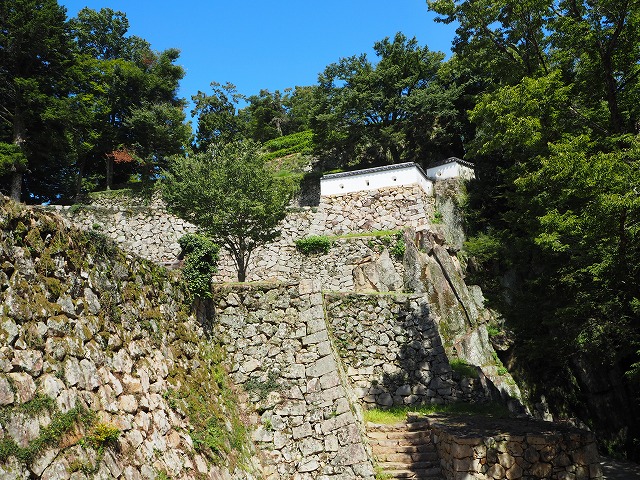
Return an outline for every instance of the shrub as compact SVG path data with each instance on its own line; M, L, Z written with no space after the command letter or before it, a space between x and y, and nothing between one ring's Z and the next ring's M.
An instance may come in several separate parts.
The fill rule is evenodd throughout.
M183 275L186 281L189 292L192 296L203 298L207 298L211 297L211 287L210 289L212 275L217 271L217 266L219 246L206 237L194 234L189 234L179 238L179 243L185 256L185 261L183 271Z
M296 248L302 253L306 255L313 254L327 254L331 247L332 241L326 236L311 236L296 240Z

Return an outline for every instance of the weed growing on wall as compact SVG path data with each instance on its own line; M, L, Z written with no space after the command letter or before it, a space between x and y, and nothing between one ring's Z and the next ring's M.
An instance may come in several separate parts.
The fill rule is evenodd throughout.
M406 249L406 247L402 233L397 233L394 237L394 242L390 252L396 259L401 260L403 259Z
M14 456L21 462L27 464L31 462L48 447L57 446L65 434L71 431L79 424L86 428L91 426L95 421L95 414L79 406L69 410L65 413L61 413L49 398L38 394L34 399L21 405L12 407L4 407L0 415L3 424L13 415L21 413L33 418L42 412L47 411L51 414L51 422L45 427L40 430L40 435L23 446L18 445L10 436L0 439L0 462L6 462L9 457Z
M306 255L317 254L327 254L331 248L332 242L330 238L326 236L310 236L300 239L296 240L296 248L302 253Z
M457 373L462 377L471 378L478 378L479 375L476 367L458 358L455 358L450 361L450 365L453 371Z

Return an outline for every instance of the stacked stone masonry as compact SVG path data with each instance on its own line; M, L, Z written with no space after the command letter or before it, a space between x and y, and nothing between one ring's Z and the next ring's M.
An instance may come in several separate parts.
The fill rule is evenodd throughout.
M450 403L456 401L468 401L483 402L487 399L479 384L468 378L455 380L436 325L431 315L427 296L423 294L394 294L389 295L369 294L325 294L327 320L337 349L357 398L366 406L383 408L430 403Z
M262 452L266 479L373 479L374 472L360 416L361 407L446 403L459 400L479 402L520 396L516 386L497 370L486 331L487 315L479 289L465 286L463 269L455 257L461 238L450 217L455 216L455 202L443 194L442 201L426 196L419 186L323 197L317 207L292 208L282 225L282 235L277 241L256 251L249 266L247 281L269 281L245 286L215 286L214 301L217 316L213 324L214 334L226 350L234 384L244 387L261 418L252 437ZM178 238L196 227L167 214L157 197L149 205L129 204L113 208L113 200L80 208L60 210L68 219L86 229L105 233L127 250L164 264L174 262L179 252ZM574 460L562 471L563 459L536 463L552 464L551 477L536 477L545 467L525 459L505 467L478 444L473 444L474 459L468 461L456 456L466 448L450 447L458 440L434 425L432 441L441 456L443 476L449 480L502 478L554 478L576 480L600 477L584 475L597 467ZM295 240L310 235L337 235L328 254L307 256L296 251ZM391 255L393 236L366 235L379 230L397 230L409 227L422 231L419 243L413 244L414 234L405 232L406 252L402 260ZM447 357L452 355L480 366L480 380L461 378L452 371ZM216 282L235 281L235 269L229 255L222 251ZM436 203L448 225L429 225ZM352 295L371 291L390 293L382 295ZM496 436L496 444L502 445L505 438ZM517 477L520 468L529 474Z
M440 459L443 475L447 480L536 479L575 480L602 480L603 476L595 438L592 433L562 425L523 419L491 420L466 417L444 416L436 417L432 416L426 419Z
M338 196L323 197L318 207L300 207L292 208L282 224L280 239L255 251L249 264L247 281L278 280L288 281L307 277L304 271L305 258L295 250L295 240L311 235L342 235L355 232L366 233L384 230L393 230L424 225L433 213L434 198L428 197L419 186L410 186L397 189L390 188ZM116 197L94 200L88 205L70 207L52 206L79 228L104 233L124 249L155 262L167 264L175 262L181 251L177 240L185 234L196 232L195 226L168 213L161 199L156 195L146 203L142 200L126 197ZM224 249L221 254L216 281L233 281L237 277L232 257ZM336 284L347 284L352 280L338 272L337 279L327 275Z
M210 406L219 403L209 369L213 342L207 341L196 318L182 312L186 292L172 273L126 254L109 245L63 228L61 218L32 211L0 199L0 441L0 479L80 480L97 479L147 480L161 477L190 480L195 478L254 479L260 467L256 455L246 461L242 470L229 466L231 457L217 458L194 446L194 426L182 401L171 396L182 388L193 389L195 384L207 383L204 391L211 394ZM100 449L91 443L92 429L100 426L118 436ZM93 416L91 423L79 420L81 413ZM243 445L251 451L251 443Z
M215 323L215 333L225 345L231 364L231 374L235 383L244 387L261 415L261 424L252 436L264 454L263 462L267 479L374 479L373 465L366 451L360 424L354 413L356 409L341 377L338 357L333 349L325 322L320 284L312 282L288 285L254 285L235 289L220 287L213 295L218 313Z

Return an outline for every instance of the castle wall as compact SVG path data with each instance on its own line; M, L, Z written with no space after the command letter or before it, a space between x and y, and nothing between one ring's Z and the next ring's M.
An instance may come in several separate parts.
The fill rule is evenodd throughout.
M247 281L274 280L290 281L318 274L327 279L332 289L344 289L353 284L352 267L363 258L378 255L370 246L370 238L346 247L338 238L329 256L316 260L300 255L295 248L295 240L311 235L340 235L423 226L433 214L435 201L416 185L406 187L382 189L321 198L319 207L291 208L281 227L281 236L275 242L256 249L249 263ZM195 226L167 212L166 207L160 198L156 197L147 202L129 197L110 197L92 201L90 205L67 207L58 206L52 207L72 223L82 229L98 231L105 234L125 250L158 263L170 264L176 261L180 251L178 240L181 236L197 231ZM216 281L234 281L237 277L232 257L223 249L220 254ZM345 258L352 259L345 264Z
M450 403L456 401L486 401L486 396L474 379L464 378L455 380L437 326L431 314L427 294L348 294L326 293L325 298L326 317L335 344L357 398L364 406L381 408L436 403Z
M325 321L320 282L305 281L298 284L277 284L271 283L217 288L214 294L217 315L213 326L215 335L227 351L233 381L247 392L262 419L252 438L263 453L263 464L267 479L374 479L374 470L363 439L362 422L356 417L357 407L341 372L339 358L333 348Z
M323 176L320 183L322 196L336 195L387 188L399 188L418 184L428 196L433 194L433 182L427 178L422 169L414 163L406 163L404 164L366 169L353 172L346 172L334 174L330 174Z
M181 250L177 240L184 235L196 232L196 227L188 222L167 212L165 204L158 198L154 198L147 202L143 200L129 197L111 197L93 200L90 205L58 206L48 207L54 209L76 227L84 230L102 233L113 240L124 250L159 264L175 262Z

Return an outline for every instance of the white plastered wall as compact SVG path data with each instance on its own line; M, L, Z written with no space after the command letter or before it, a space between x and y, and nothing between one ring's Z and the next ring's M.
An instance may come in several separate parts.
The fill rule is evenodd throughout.
M321 196L337 195L341 195L352 192L374 190L383 188L403 186L417 184L429 195L433 195L433 182L424 176L423 172L414 164L399 168L379 171L364 170L350 175L338 176L327 175L321 179Z

